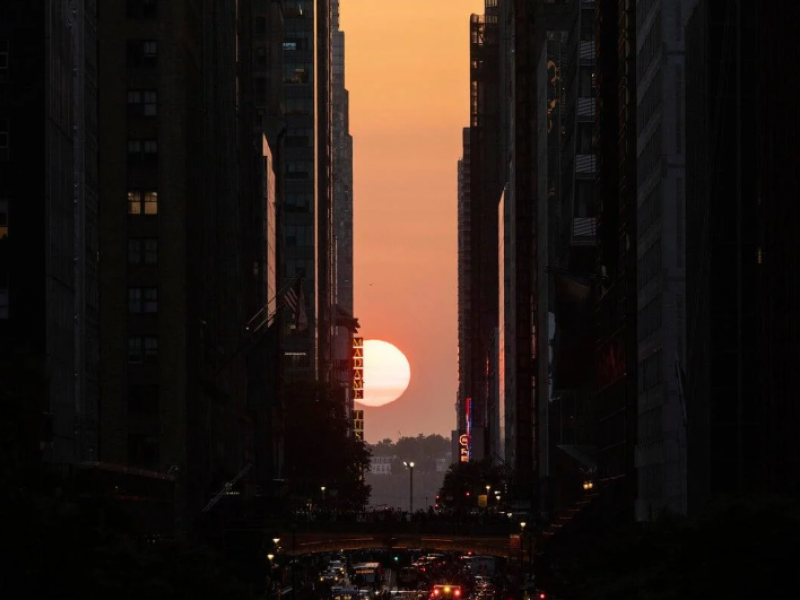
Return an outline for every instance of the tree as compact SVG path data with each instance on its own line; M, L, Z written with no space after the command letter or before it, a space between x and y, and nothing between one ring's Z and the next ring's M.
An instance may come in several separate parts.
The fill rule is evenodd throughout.
M327 491L327 502L343 509L355 509L364 507L369 499L369 487L364 483L363 474L369 468L371 453L364 442L351 436L343 405L336 397L335 390L326 385L315 382L296 382L289 387L284 398L286 435L284 473L293 494L313 498L319 498L321 486L325 486Z
M504 485L505 477L502 467L493 464L491 458L478 461L459 462L452 464L445 475L439 494L441 498L441 505L445 508L460 510L468 510L477 506L477 496L484 493L488 484L493 489L500 489Z

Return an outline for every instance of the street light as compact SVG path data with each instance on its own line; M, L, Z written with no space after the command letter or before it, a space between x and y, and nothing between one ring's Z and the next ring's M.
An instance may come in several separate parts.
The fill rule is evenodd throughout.
M276 538L278 537L272 539L273 543L277 546L279 544L280 540L280 538Z
M406 466L409 470L410 477L409 482L409 513L413 515L413 471L415 464L413 461L409 462L403 461L404 466Z
M275 558L275 555L271 553L266 555L268 556L267 557L270 562Z
M324 503L325 498L326 486L321 486L320 489L321 490L322 502Z

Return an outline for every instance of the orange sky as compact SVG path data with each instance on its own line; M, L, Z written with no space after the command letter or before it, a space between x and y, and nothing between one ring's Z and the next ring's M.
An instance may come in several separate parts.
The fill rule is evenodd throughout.
M364 338L390 341L406 354L411 366L411 385L398 401L380 408L365 408L365 438L370 442L406 435L438 433L448 436L454 427L457 378L456 168L461 152L461 129L468 124L469 103L469 14L483 12L483 0L341 0L340 11L346 46L346 84L350 92L351 133L354 137L354 254L355 310Z

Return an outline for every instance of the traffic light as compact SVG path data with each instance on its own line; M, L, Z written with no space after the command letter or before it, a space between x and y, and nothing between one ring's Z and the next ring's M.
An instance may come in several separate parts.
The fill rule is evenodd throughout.
M538 596L538 597L540 600L544 600L546 599L546 595L544 592L540 592Z

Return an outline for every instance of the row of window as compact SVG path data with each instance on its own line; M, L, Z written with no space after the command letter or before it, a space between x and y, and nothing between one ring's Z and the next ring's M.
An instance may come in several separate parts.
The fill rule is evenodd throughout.
M127 98L128 115L132 117L153 117L157 115L158 101L157 91L152 89L132 89L128 91Z
M134 265L155 265L158 261L158 240L155 238L133 238L128 240L128 263Z
M127 50L126 54L128 67L139 68L153 68L157 65L158 45L156 40L129 40L127 43Z
M128 340L128 362L136 364L142 363L153 362L158 359L158 336L131 336Z
M157 140L151 139L129 139L127 145L127 156L129 164L156 164L158 159L158 144Z
M134 190L128 192L127 196L128 212L129 215L154 215L158 214L158 193L155 191L148 191Z

